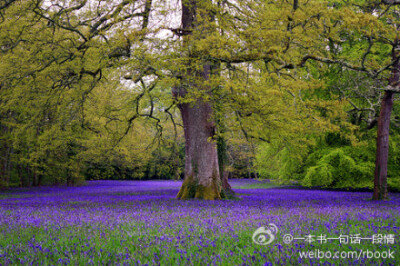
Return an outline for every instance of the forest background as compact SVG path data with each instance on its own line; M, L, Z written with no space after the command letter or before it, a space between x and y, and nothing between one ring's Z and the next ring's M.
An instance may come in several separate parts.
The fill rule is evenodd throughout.
M258 178L275 180L280 183L333 188L373 188L377 165L377 137L380 121L385 118L386 99L392 101L389 117L391 135L385 135L388 142L387 179L389 191L400 190L400 106L398 101L400 44L399 39L400 1L337 1L187 1L187 6L195 5L196 27L186 28L181 23L182 4L171 1L132 0L128 1L76 1L2 0L0 6L0 187L54 185L59 184L78 185L87 180L112 179L183 179L185 175L185 140L183 124L179 107L185 104L196 105L199 98L212 107L213 134L207 141L215 143L218 151L219 174L232 178ZM200 81L188 79L190 72L206 65L214 72ZM197 84L182 97L174 92L174 88Z

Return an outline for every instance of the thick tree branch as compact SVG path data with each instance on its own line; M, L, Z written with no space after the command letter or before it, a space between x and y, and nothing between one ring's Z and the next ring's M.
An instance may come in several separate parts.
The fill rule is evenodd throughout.
M149 21L150 13L151 12L152 0L146 0L145 7L143 14L143 19L142 30L146 29L148 25Z
M59 16L66 13L67 14L71 12L76 11L81 9L85 6L88 1L89 0L85 0L83 1L79 4L75 6L70 7L70 8L62 9L56 14Z
M132 4L132 0L126 0L117 5L113 12L110 13L110 12L101 17L91 28L90 30L91 36L95 36L101 31L107 30L116 24L127 19L140 16L145 16L145 12L139 13L132 13L123 17L124 18L117 19L117 17L121 12L124 8L126 6L130 4ZM115 19L111 22L107 23L106 22L110 20L110 19ZM147 2L146 5L147 7ZM146 12L146 7L145 10Z
M48 21L52 24L63 29L76 33L81 37L82 37L85 42L89 41L88 40L86 36L80 31L73 27L72 27L58 23L57 21L49 17L48 17L37 10L43 11L42 10L40 7L36 7L33 11L35 14Z
M307 61L311 59L312 60L318 61L324 63L333 64L337 64L353 70L359 71L366 72L372 75L374 74L372 73L365 68L366 67L352 65L343 60L337 59L336 60L334 59L324 58L316 56L310 55L306 55L302 60L299 65L299 66L303 67Z
M371 37L367 37L369 45L366 51L362 57L362 60L361 65L364 69L365 67L365 62L368 55L370 54L372 46L373 46L373 42Z
M388 5L400 5L400 0L382 0L382 3Z
M379 90L387 91L395 93L400 93L400 88L398 83L397 86L388 86L384 88L379 88Z
M116 19L110 22L99 29L94 30L96 31L91 32L91 38L92 38L98 34L100 33L98 32L103 32L109 29L113 26L119 23L131 18L143 16L145 14L143 13L134 13L125 16L119 19Z
M16 2L16 0L9 0L7 1L6 1L0 5L0 11L7 8L8 7L14 2Z

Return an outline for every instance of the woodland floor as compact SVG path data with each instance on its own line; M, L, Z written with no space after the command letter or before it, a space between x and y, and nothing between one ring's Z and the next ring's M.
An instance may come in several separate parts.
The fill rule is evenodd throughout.
M175 199L182 181L153 181L90 181L83 187L44 187L28 189L14 189L0 193L0 265L176 265L400 265L400 193L390 194L390 200L382 202L371 201L372 192L356 192L294 189L277 187L272 183L249 180L230 180L238 198L234 200L204 201L196 200L179 201ZM264 236L254 235L255 240L264 243L271 239L267 229L274 235L274 241L265 245L256 244L253 240L253 233L261 226L265 227Z

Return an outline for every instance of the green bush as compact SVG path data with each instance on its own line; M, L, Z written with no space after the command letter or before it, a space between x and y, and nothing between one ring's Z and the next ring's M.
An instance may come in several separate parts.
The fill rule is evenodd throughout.
M350 147L341 148L325 149L326 153L317 160L315 165L308 168L305 172L305 176L301 183L305 186L319 186L335 188L359 188L372 187L373 183L374 164L369 161L364 162L360 161L357 162L351 155L349 151Z
M305 147L297 146L299 147L281 146L279 142L274 142L270 143L264 143L259 146L257 151L256 158L256 166L258 174L262 178L269 179L273 179L281 182L282 183L287 183L294 180L301 180L303 177L302 169L304 164L304 159L307 154L308 149Z

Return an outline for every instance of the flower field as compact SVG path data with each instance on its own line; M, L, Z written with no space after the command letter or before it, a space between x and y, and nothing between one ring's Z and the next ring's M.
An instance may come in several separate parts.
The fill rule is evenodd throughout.
M30 189L15 189L0 193L0 265L400 265L400 194L390 194L391 200L382 202L370 201L371 193L269 188L259 181L249 180L232 180L231 184L239 197L233 200L205 201L194 200L178 201L175 197L181 185L181 181L89 181L85 187L46 187ZM272 222L278 229L272 233L275 238L270 244L260 245L253 242L253 233L261 226L268 227ZM324 257L305 258L300 252L327 252ZM284 242L288 235L293 236L289 244ZM374 252L376 257L369 257L369 252ZM337 258L332 258L335 253L341 255ZM255 237L261 242L266 239ZM391 252L394 257L387 256Z

